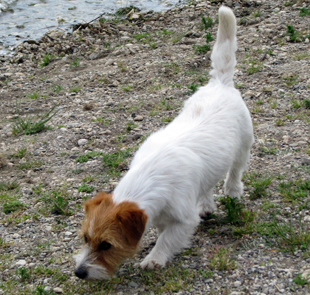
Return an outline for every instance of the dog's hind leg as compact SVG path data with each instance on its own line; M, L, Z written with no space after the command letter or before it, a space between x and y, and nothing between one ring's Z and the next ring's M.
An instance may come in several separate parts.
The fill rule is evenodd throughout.
M244 149L243 153L239 153L239 155L228 172L225 182L224 186L224 190L225 194L230 196L232 198L236 198L240 199L240 198L243 194L243 185L242 180L241 182L243 172L247 169L247 167L250 155L250 149Z
M155 246L151 251L145 258L140 265L144 270L145 268L153 269L156 267L164 267L169 260L173 258L174 255L178 253L184 248L190 246L190 239L195 230L196 227L199 222L198 214L196 218L182 222L174 222L168 226L163 230L159 236Z

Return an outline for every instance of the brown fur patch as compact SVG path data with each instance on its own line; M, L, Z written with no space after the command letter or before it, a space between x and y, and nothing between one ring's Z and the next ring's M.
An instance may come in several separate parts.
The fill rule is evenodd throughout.
M137 247L145 229L147 220L147 216L143 210L139 208L137 204L133 202L125 201L118 204L113 202L112 195L101 191L95 198L88 200L85 204L86 219L85 219L81 230L87 239L87 243L91 246L94 251L93 256L97 258L95 261L103 266L112 274L123 260L128 257L132 257L137 252ZM99 250L99 246L102 242L106 242L112 245L110 249L106 250Z

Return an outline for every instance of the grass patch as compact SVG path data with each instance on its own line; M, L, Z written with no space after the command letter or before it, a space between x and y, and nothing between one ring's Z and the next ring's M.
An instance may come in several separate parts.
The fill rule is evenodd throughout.
M250 59L252 60L249 60L249 65L247 69L247 72L251 75L260 71L261 70L263 66L262 62L259 61L254 59Z
M304 106L306 109L310 109L310 100L308 99L304 99L303 103L304 101Z
M287 25L287 36L289 36L289 41L292 42L299 42L301 41L299 37L299 31L298 33L292 25Z
M41 64L40 63L41 67L42 67L46 66L50 64L54 58L54 56L49 54L46 54L43 58Z
M31 277L31 270L26 269L28 268L22 267L17 269L16 270L16 274L17 276L22 282L29 281Z
M310 244L310 237L309 226L301 221L301 217L300 216L298 224L294 225L290 220L288 223L280 223L275 219L270 222L266 222L257 224L256 229L257 232L266 237L266 243L273 244L285 251L290 251L294 253L296 249L307 250ZM273 241L267 238L273 238Z
M17 189L19 186L19 185L15 179L13 182L6 182L8 183L2 182L0 184L0 191L8 191Z
M188 86L187 86L192 92L196 92L198 89L200 85L198 84L192 83L194 84L192 84Z
M119 151L109 154L104 154L102 159L103 165L103 167L108 169L108 173L112 175L113 176L120 176L121 171L128 167L127 166L126 159L132 156L131 151L132 150L128 149L123 151Z
M58 111L54 112L55 108L54 106L53 108L41 116L35 117L27 117L24 119L20 117L17 118L14 123L12 129L13 134L16 136L20 134L30 135L33 134L41 132L45 130L51 129L51 127L50 126L46 126L46 123L52 119L57 113Z
M38 96L40 96L38 92L34 92L33 94L27 94L26 96L30 98L31 99L36 99L40 97Z
M40 168L44 163L40 160L34 160L36 161L31 161L19 164L17 167L18 169L23 170L28 170L32 168Z
M205 44L203 45L193 45L193 48L196 54L205 54L209 51L211 50L211 46L209 44Z
M300 11L299 16L304 17L308 15L310 15L310 10L309 9L304 7L305 8L301 8Z
M81 163L86 162L97 157L102 156L105 154L102 152L94 151L90 151L92 152L88 152L88 153L83 155L79 155L76 160L77 162Z
M271 183L273 179L273 177L254 172L255 173L247 174L245 176L245 180L247 185L252 187L249 193L249 199L254 200L261 198L267 197L270 193L267 189Z
M79 92L82 88L79 86L77 86L72 88L71 87L70 92L75 93Z
M74 67L78 67L80 64L80 59L79 58L75 58L71 63L70 61L70 66Z
M243 222L242 219L244 207L245 207L243 203L242 203L236 198L231 198L230 196L226 196L226 197L221 198L221 202L224 206L224 211L225 211L227 215L225 219L225 220L227 223L236 224L240 224Z
M79 192L84 192L89 193L93 192L95 188L92 186L90 186L84 183L84 184L81 185L78 189Z
M303 277L302 274L298 274L293 280L293 282L297 284L298 285L303 286L309 284L309 283L308 279Z
M285 82L285 83L288 87L292 87L293 86L297 83L298 83L298 75L296 74L293 75L285 76L282 77Z
M23 208L25 206L19 200L15 199L9 201L4 203L3 206L3 212L6 214L8 214L19 210Z
M210 254L210 262L209 266L211 270L216 270L221 271L232 270L237 268L237 263L230 256L230 250L225 248L215 248Z
M64 215L68 216L72 214L71 210L69 208L69 196L67 192L63 190L59 191L55 191L48 192L44 194L43 193L42 201L44 201L47 205L51 213L57 215Z
M208 29L213 27L215 23L214 22L211 17L208 17L202 16L201 25L201 30L208 30Z
M310 188L310 181L306 180L305 181L301 180L296 180L298 181L293 181L283 182L279 183L278 192L279 192L281 196L283 196L286 201L293 202L299 201L304 199L308 197L309 196Z
M137 124L133 122L128 122L126 128L126 132L129 132L133 130L138 127L138 124Z
M134 87L131 85L127 85L125 86L121 86L122 89L126 92L132 91L130 90Z

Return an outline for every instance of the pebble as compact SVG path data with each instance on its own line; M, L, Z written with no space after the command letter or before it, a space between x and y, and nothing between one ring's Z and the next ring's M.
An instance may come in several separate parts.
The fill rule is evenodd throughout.
M144 117L140 115L138 115L134 117L134 121L143 121Z
M62 294L63 293L63 289L59 287L55 287L57 288L53 288L53 291L58 294Z
M16 262L16 265L23 266L27 264L26 260L20 260Z
M81 146L83 146L87 144L88 142L88 140L86 139L79 139L78 141L78 145Z

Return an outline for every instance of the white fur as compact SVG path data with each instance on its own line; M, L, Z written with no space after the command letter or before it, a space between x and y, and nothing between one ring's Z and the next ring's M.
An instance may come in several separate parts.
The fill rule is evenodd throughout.
M213 189L219 181L227 175L224 188L227 195L239 198L243 193L243 186L241 181L242 173L247 167L251 147L253 143L253 131L250 114L238 90L233 87L233 74L236 63L235 52L237 48L236 37L236 22L233 12L228 7L221 7L219 11L219 28L215 45L211 56L213 68L210 73L212 77L208 85L200 88L186 103L180 115L166 127L151 135L143 144L136 154L127 173L116 188L113 197L114 201L118 203L127 200L135 202L146 212L149 218L146 230L151 226L157 227L159 237L154 248L141 264L141 268L152 268L157 265L162 266L183 248L190 245L190 238L200 220L199 214L211 212L216 208L213 198Z
M76 269L78 269L81 267L87 269L87 277L84 279L91 280L101 280L110 278L111 276L108 272L106 268L96 263L95 264L96 258L95 253L91 247L87 245L84 245L82 249L78 254L73 257L75 259L76 265Z

